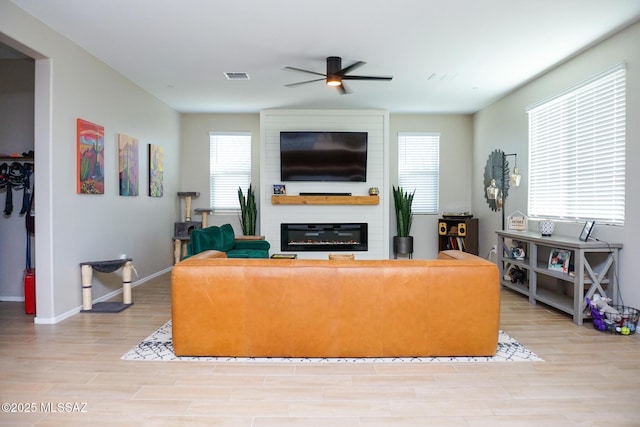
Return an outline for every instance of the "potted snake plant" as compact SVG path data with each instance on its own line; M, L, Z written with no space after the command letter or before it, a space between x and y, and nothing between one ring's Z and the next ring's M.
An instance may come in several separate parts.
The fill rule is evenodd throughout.
M255 235L256 231L257 211L257 207L255 201L255 194L250 184L246 197L240 187L238 189L238 196L241 210L240 215L240 222L243 234L244 236Z
M409 235L413 219L412 206L415 190L410 193L402 188L393 186L393 193L396 217L397 235L393 237L393 246L394 256L397 257L397 254L409 254L411 258L413 251L413 236Z

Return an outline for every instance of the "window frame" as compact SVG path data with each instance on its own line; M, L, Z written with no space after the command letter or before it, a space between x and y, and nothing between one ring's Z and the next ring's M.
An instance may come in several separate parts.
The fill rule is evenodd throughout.
M440 132L407 132L401 131L397 133L398 143L397 153L398 157L398 186L409 192L415 191L412 208L414 215L439 215L439 192L440 162ZM415 151L416 146L407 148L407 144L419 144L421 143L429 145L419 152ZM426 166L423 161L427 162Z
M563 92L527 108L529 132L529 176L528 209L530 217L580 222L595 219L598 223L621 226L625 224L626 115L626 72L624 64L619 64Z
M209 185L210 207L214 212L223 213L233 213L241 211L238 199L238 187L242 188L245 193L252 181L252 134L248 131L233 132L217 131L209 131ZM216 186L215 179L230 180L230 182ZM240 146L241 150L238 150L240 142L247 146ZM242 154L242 158L238 159L238 154ZM220 144L229 144L227 146Z

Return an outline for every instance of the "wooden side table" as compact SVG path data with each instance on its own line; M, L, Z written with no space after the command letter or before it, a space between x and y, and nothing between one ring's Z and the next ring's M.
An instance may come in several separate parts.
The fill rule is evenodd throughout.
M256 240L265 240L265 236L249 235L241 235L239 236L235 236L235 240L243 240L247 241Z
M186 254L186 244L190 241L190 237L174 237L174 264L177 264Z

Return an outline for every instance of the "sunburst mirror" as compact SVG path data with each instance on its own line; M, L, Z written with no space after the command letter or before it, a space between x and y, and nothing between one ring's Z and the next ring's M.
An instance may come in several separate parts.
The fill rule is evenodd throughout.
M489 156L487 160L484 172L484 181L483 194L490 208L494 211L498 211L502 206L503 199L508 196L509 184L509 166L503 151L499 150L494 150ZM502 187L504 179L504 190Z

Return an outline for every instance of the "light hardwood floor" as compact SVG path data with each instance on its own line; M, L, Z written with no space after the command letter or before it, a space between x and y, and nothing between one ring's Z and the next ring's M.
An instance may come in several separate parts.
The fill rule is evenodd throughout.
M501 328L542 357L544 362L429 364L254 364L178 362L136 362L119 360L122 355L170 318L169 273L133 288L134 305L120 314L78 314L56 325L35 325L20 303L0 302L0 400L36 409L33 413L0 413L1 426L133 426L192 426L277 427L301 426L364 427L429 426L599 426L640 426L640 336L613 336L595 331L590 324L575 326L568 317L541 305L533 306L523 297L504 290L502 295ZM49 403L54 409L58 403L69 404L68 409L87 411L82 413L44 412Z

